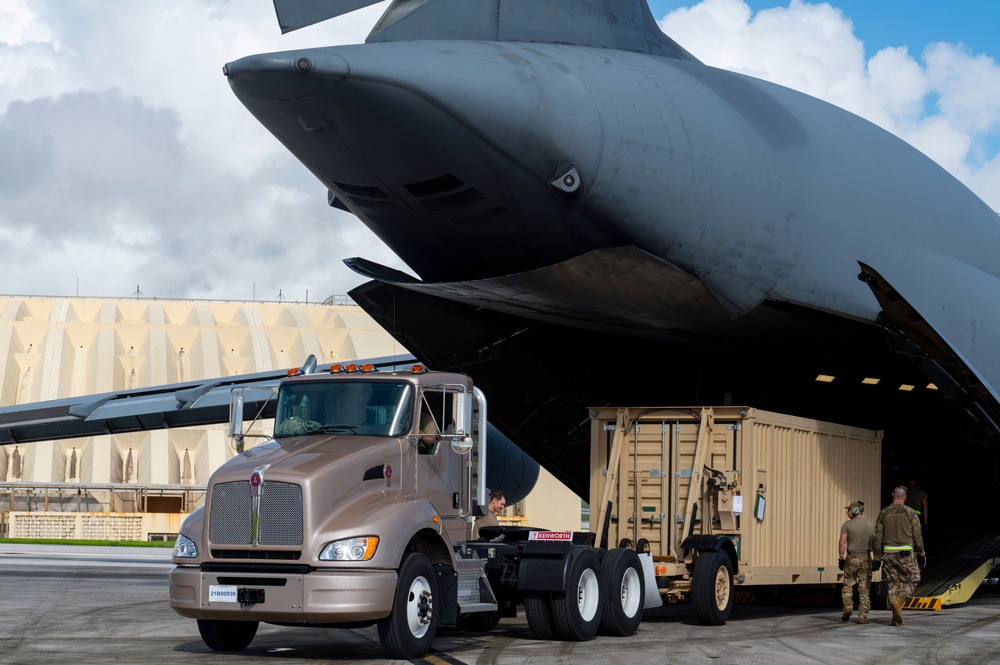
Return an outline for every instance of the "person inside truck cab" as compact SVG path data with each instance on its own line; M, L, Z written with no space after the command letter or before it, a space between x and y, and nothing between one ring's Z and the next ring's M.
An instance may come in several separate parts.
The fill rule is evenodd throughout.
M438 435L439 431L435 420L425 404L421 411L418 433L422 435L418 441L418 452L422 454L429 454L434 452L435 446L438 440Z

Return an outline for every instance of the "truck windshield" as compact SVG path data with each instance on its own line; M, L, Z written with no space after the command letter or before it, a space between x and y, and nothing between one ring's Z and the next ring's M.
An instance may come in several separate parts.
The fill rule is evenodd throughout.
M372 436L403 436L409 431L412 411L413 390L410 384L403 382L351 380L333 380L284 384L279 391L275 427L275 437L290 436L336 434Z

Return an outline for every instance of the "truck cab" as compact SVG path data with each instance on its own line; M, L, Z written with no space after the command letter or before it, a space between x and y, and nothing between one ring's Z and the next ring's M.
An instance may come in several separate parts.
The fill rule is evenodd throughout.
M215 650L241 650L251 644L260 622L287 625L352 628L376 625L382 646L391 657L410 660L427 654L438 627L489 629L524 605L531 630L541 639L591 640L602 625L612 635L630 635L639 627L645 594L660 599L656 589L644 589L642 564L634 551L593 548L594 534L497 527L484 528L485 538L474 540L476 514L486 503L486 398L464 374L428 371L417 364L407 371L380 371L365 365L333 365L327 373L295 372L278 385L273 438L241 452L219 468L209 480L205 507L194 511L184 523L173 553L169 604L180 615L196 619L204 642ZM243 410L238 395L231 407L231 431L241 450Z

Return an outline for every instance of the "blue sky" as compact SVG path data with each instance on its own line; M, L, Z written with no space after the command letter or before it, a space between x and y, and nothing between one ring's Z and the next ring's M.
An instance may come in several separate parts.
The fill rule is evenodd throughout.
M841 10L854 24L855 34L864 44L869 57L882 48L888 46L907 46L917 53L932 42L962 43L974 52L990 54L1000 59L1000 0L832 0L828 4ZM650 9L658 20L677 7L689 7L699 3L679 0L649 0ZM777 7L788 7L789 1L763 0L752 0L747 3L753 11Z

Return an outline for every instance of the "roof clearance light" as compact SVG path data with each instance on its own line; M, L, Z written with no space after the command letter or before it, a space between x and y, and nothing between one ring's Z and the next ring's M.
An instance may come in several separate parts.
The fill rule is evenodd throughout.
M899 390L908 392L914 390L915 386L907 384L902 384L899 386Z
M421 365L413 365L411 368L411 372L415 374L419 374L423 373L427 371L426 367L425 367Z
M826 375L820 374L814 379L819 382L826 382L828 383L834 381L835 377L830 375Z
M299 368L289 368L287 371L287 376L294 376L299 373Z
M354 373L358 371L358 365L354 363L353 363L346 365L345 370L348 373Z
M330 373L342 373L345 371L343 364L334 364L329 369Z
M368 363L360 365L360 371L368 373L377 371L376 367L372 363Z
M880 379L876 378L867 377L862 380L862 384L869 385L877 385L880 381Z

